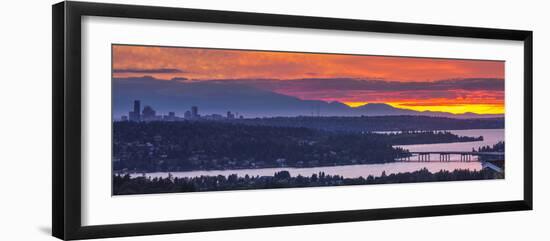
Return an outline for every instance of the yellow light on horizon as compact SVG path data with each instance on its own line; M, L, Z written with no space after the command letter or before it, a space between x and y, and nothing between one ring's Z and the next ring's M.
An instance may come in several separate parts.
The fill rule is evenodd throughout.
M366 104L368 104L368 102L342 102L346 105L350 107L354 108L365 105Z
M504 114L504 105L488 104L467 104L445 105L430 105L412 106L401 104L387 103L390 105L397 108L408 109L418 111L427 111L446 112L454 114L474 113L477 114Z
M455 114L473 113L478 114L504 114L504 105L494 104L465 104L443 105L415 105L413 106L406 103L399 103L387 102L387 104L395 108L405 109L417 111L424 111L445 112ZM354 108L362 106L371 102L342 102L350 107Z

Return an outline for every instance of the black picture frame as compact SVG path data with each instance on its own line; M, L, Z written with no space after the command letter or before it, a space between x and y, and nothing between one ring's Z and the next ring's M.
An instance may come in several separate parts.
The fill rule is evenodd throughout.
M61 2L52 6L53 24L52 62L53 96L53 161L52 230L53 236L65 240L190 232L330 223L465 214L526 210L531 210L533 202L532 181L532 134L533 100L532 96L533 36L532 31L436 25L299 16L176 8L80 2ZM143 19L150 19L269 26L358 31L435 36L466 37L471 38L524 41L524 190L523 199L498 202L471 203L412 207L359 210L348 210L325 212L221 218L155 222L141 222L136 219L136 223L92 226L81 226L81 140L82 136L81 127L81 20L82 16L98 16Z

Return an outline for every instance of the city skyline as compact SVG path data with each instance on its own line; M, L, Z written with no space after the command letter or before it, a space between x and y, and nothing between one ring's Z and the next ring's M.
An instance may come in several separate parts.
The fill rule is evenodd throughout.
M228 110L224 115L216 113L210 114L200 115L198 106L190 106L190 108L184 112L183 116L178 116L175 111L169 111L167 115L158 115L153 106L149 105L145 105L141 109L141 100L134 100L132 110L128 112L128 115L121 115L120 118L115 118L115 120L124 121L144 122L155 121L171 121L194 120L204 119L207 120L232 119L238 118L242 119L244 115L239 115L239 113L234 113Z
M504 114L504 61L472 60L356 55L279 52L244 50L231 50L117 45L113 45L113 79L120 81L149 76L152 81L175 81L183 83L227 84L242 85L298 98L302 100L315 100L327 102L338 102L354 107L372 103L385 103L398 108L420 111L442 111L456 114L468 112L480 114Z

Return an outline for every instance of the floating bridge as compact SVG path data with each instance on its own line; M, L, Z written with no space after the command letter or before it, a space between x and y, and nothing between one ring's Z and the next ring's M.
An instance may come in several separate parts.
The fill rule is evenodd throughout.
M457 151L425 151L421 152L409 152L412 156L403 157L398 160L404 162L472 162L472 161L476 162L480 162L479 157L485 156L486 157L500 157L504 158L504 152L479 152ZM431 160L431 155L439 155L439 160ZM450 157L460 157L454 159Z

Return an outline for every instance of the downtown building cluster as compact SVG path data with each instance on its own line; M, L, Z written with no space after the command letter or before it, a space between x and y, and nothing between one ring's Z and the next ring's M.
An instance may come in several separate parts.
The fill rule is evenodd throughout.
M157 115L156 111L152 107L148 105L144 106L141 110L141 100L135 100L134 102L133 109L126 115L121 116L120 120L123 121L143 122L158 121L172 121L195 120L230 120L238 118L242 119L244 116L233 113L229 111L224 115L219 114L201 115L199 113L199 108L196 106L191 106L190 110L186 110L183 117L177 116L174 111L168 112L168 115Z

